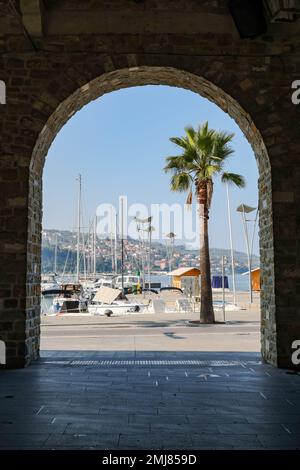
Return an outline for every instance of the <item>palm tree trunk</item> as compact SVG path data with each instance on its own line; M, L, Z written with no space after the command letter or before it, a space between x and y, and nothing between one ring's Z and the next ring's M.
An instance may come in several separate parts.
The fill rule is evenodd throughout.
M208 324L215 321L213 308L212 297L211 277L210 260L209 248L208 227L208 195L207 180L202 180L197 183L197 195L199 207L200 227L200 260L201 282L201 297L200 318L200 322Z

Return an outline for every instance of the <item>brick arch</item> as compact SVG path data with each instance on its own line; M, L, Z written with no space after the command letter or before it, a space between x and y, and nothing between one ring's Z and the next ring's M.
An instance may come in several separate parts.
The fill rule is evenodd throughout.
M192 91L211 101L232 117L239 126L249 142L255 154L260 173L265 170L266 165L270 167L267 151L262 138L251 117L234 98L210 81L193 73L171 67L139 66L105 73L80 87L68 97L62 101L49 118L39 135L34 148L31 161L31 170L38 174L42 170L45 158L52 142L62 127L77 111L90 102L97 99L105 94L124 88L147 85L165 85L177 87Z
M63 101L59 105L49 118L37 138L32 155L29 172L28 227L27 258L27 284L26 309L31 319L39 318L39 291L33 287L40 283L42 198L42 177L45 158L52 142L65 123L78 111L85 105L107 93L129 87L147 85L168 85L182 88L195 92L214 103L235 120L249 142L255 155L259 172L260 250L262 272L261 277L262 284L261 297L261 347L263 358L267 361L277 365L275 304L275 293L273 239L272 194L271 167L267 150L260 132L256 127L252 118L238 101L212 82L193 73L171 67L141 66L117 70L103 74L80 87ZM35 332L27 343L27 363L34 357L38 357L39 337ZM241 101L248 101L241 96Z

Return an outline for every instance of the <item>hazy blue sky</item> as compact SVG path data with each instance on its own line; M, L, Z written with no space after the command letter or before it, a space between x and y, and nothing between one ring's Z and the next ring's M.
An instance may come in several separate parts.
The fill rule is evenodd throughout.
M178 153L176 146L169 141L169 137L183 135L184 127L189 124L194 126L208 120L210 127L236 133L233 144L236 153L230 158L229 170L245 175L247 183L245 190L230 188L235 248L245 252L245 247L240 216L234 211L241 201L257 207L257 187L258 171L253 151L234 120L213 104L193 92L166 86L146 86L121 90L106 95L86 106L69 121L60 132L53 143L48 154L44 171L44 228L73 229L75 225L76 203L76 176L81 172L83 183L83 203L85 226L95 212L98 205L102 203L112 203L117 205L119 195L127 195L129 205L133 203L142 203L148 206L154 203L183 204L186 198L185 194L171 192L169 188L170 176L162 171L166 156ZM217 179L214 189L214 197L210 217L210 247L229 248L229 237L225 186ZM254 252L258 253L258 236L256 235Z

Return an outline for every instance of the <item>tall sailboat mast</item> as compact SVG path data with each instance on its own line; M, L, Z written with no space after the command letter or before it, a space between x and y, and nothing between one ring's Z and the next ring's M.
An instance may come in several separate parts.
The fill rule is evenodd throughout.
M113 215L112 208L111 206L110 213L110 245L111 263L111 270L113 274L115 268L114 267L114 255L113 238Z
M57 257L58 241L58 235L56 232L55 237L55 243L54 260L54 275L58 274L57 273Z
M97 228L97 217L95 214L94 221L93 239L93 268L94 280L96 277L96 250L97 232L96 234Z
M152 218L152 216L150 216L149 220L148 232L149 230L148 237L149 241L148 252L148 284L149 294L150 296L151 282L151 248L152 236L152 232L153 228L151 224Z
M235 271L234 253L233 244L232 227L231 208L229 192L229 186L227 181L226 185L227 203L228 220L229 230L230 245L231 255L231 266L232 276L233 296L233 304L236 305L236 292Z
M123 296L124 294L124 225L123 227L124 222L123 205L123 198L121 198L121 267L122 291Z
M80 272L80 245L81 225L81 178L81 174L79 174L77 178L78 184L78 191L77 212L77 282L79 282Z
M116 276L118 272L118 264L117 251L117 247L118 239L117 241L118 234L117 227L118 221L118 217L116 213L115 218L115 228L114 245L114 269Z
M93 240L93 231L92 226L93 222L94 221L90 220L88 228L88 232L86 244L86 250L84 250L86 253L86 261L87 275L93 274L92 273L92 260Z

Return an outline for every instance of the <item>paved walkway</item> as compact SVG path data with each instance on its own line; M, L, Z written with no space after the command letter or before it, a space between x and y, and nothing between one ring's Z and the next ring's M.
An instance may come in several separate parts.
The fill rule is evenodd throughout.
M226 324L219 324L195 326L191 326L189 320L195 321L199 319L199 313L188 313L138 314L116 317L76 315L70 316L50 316L42 317L41 336L41 349L46 350L94 350L108 351L119 350L136 352L143 351L193 351L235 351L258 352L260 348L260 313L258 309L253 309L246 311L226 312ZM217 321L222 322L223 314L219 311L216 316Z
M261 364L258 353L148 352L121 351L113 352L51 351L26 370L1 371L0 388L0 449L214 449L300 449L300 375Z

